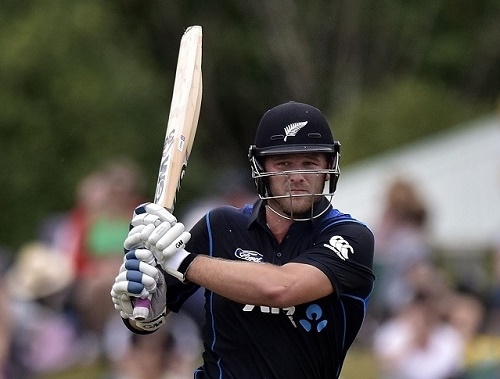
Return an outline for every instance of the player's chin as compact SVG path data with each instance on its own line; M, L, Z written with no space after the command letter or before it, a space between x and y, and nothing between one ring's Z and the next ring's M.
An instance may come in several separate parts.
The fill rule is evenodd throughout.
M314 197L310 195L308 196L293 197L282 199L281 206L287 213L292 214L299 214L307 212L310 210L314 203Z

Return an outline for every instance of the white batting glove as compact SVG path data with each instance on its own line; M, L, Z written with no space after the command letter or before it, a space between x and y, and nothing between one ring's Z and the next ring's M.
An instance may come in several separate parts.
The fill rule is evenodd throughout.
M189 240L191 236L182 223L177 222L176 218L169 212L165 209L155 204L150 203L146 203L137 208L133 219L131 223L131 229L127 238L124 244L126 250L138 246L142 246L153 252L157 262L166 272L184 282L187 269L194 258L194 256L184 250L185 245ZM188 261L184 260L189 257Z
M154 228L154 229L147 239L143 241L145 246L152 251L158 264L169 274L175 277L180 281L185 282L185 275L189 266L184 261L192 255L183 249L191 237L191 234L187 231L182 223L177 223L171 227L165 222ZM191 259L189 263L193 260Z
M144 203L135 208L132 220L130 224L128 235L124 243L125 252L135 248L144 247L144 241L146 241L155 228L162 225L167 228L173 226L177 223L177 219L169 212L161 206L153 203Z
M152 331L157 329L164 323L166 314L166 284L162 273L156 268L152 254L149 250L143 249L132 250L125 255L124 260L110 292L114 307L120 312L120 316L125 319L135 319L134 313L134 309L137 299L149 299L147 316L140 320L136 319L136 326L146 331Z

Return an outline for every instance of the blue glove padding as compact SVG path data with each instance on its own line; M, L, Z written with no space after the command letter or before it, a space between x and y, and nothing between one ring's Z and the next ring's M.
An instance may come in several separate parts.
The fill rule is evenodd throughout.
M137 322L136 325L143 327L146 331L148 323L154 321L155 325L160 326L158 319L160 316L165 314L166 304L166 287L165 280L162 274L155 265L154 260L150 251L145 249L136 249L129 252L125 255L123 263L116 278L111 290L111 297L115 308L119 311L122 318L127 319L134 319L134 303L137 298L145 299L150 297L150 308L147 316L142 323Z

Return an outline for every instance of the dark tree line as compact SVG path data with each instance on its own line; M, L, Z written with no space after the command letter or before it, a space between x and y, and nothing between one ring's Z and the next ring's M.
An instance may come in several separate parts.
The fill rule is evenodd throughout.
M47 0L42 2L2 0L0 4L0 100L0 145L2 161L0 195L0 242L14 248L33 235L37 223L48 213L66 209L71 206L78 180L106 158L123 155L135 159L144 170L149 193L153 190L173 83L179 42L184 28L196 23L203 26L203 60L204 90L201 117L192 157L179 200L179 207L212 189L218 173L228 166L246 167L246 152L261 113L275 104L292 99L318 105L330 119L335 136L343 142L343 166L492 111L497 101L500 80L500 2L494 0L460 1L345 0L341 1L270 0L205 2L201 1L149 1L133 0L117 2Z

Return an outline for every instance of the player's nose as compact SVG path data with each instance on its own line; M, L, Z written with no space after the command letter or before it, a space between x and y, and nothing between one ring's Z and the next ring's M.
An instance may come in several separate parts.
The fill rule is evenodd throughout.
M295 171L288 174L288 177L291 182L295 182L304 181L305 177L304 178L304 173L303 173L299 171Z

